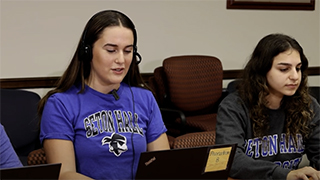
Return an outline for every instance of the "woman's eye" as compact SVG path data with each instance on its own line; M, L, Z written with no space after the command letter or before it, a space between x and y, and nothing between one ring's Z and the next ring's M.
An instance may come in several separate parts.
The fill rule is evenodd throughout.
M115 52L115 50L113 50L107 49L107 51L111 53Z
M284 68L279 70L282 72L284 72L288 70L288 68Z
M132 52L132 50L124 50L124 52L128 54Z
M301 67L297 67L296 70L298 73L301 69Z

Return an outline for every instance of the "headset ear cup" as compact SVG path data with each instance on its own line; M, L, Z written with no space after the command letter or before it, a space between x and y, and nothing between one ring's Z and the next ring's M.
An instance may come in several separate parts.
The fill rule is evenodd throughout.
M135 64L136 62L136 65L140 64L140 63L142 59L141 55L137 52L137 48L138 47L134 46L133 53L133 59L136 59Z
M85 54L84 52L84 57L85 61L91 61L93 56L92 51L92 49L90 45L85 45L84 50Z
M134 55L136 59L136 63L137 65L140 64L141 60L142 62L142 58L141 55L137 52L135 53L134 54Z
M92 53L92 49L90 45L85 45L83 42L79 51L79 58L77 58L81 61L91 61L93 56Z

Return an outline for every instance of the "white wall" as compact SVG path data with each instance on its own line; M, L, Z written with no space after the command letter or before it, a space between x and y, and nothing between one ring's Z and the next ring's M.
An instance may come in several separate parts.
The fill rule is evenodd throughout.
M296 38L303 47L310 62L310 66L320 66L320 53L319 12L320 2L316 0L316 9L312 11L250 10L226 10L226 0L103 0L97 1L81 0L1 0L1 69L0 78L58 76L62 74L71 59L84 26L88 19L98 11L106 9L117 9L131 17L135 24L138 32L138 49L143 58L140 68L141 72L153 72L154 68L161 65L163 59L170 56L185 54L197 54L212 55L221 59L225 70L242 69L257 42L265 35L276 32L288 34ZM308 79L311 85L320 85L319 76L314 76Z

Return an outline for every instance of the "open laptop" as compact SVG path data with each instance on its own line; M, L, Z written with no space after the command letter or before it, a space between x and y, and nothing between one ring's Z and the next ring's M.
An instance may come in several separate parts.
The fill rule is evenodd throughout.
M58 180L59 175L61 166L61 163L58 163L54 164L45 164L39 165L25 166L16 168L12 168L0 169L0 178L1 180L10 179L33 179L54 180Z
M224 145L218 145L198 147L181 149L173 149L169 150L157 151L145 152L141 153L140 159L137 170L136 179L223 179L228 180L229 173L234 157L237 144L226 144Z

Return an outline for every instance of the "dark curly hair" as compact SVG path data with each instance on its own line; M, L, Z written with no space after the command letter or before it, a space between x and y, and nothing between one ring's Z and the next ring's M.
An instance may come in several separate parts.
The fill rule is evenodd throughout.
M294 135L300 133L305 138L307 138L310 132L310 127L309 125L314 112L310 109L311 99L308 92L308 84L306 71L308 67L308 61L303 52L303 49L295 39L283 34L271 34L266 36L259 41L242 73L241 79L241 83L238 84L238 91L240 96L249 108L250 118L252 122L254 137L261 137L267 134L269 127L267 102L266 98L269 94L269 90L266 75L271 68L273 63L274 57L281 53L291 49L297 50L299 52L302 65L301 68L301 72L302 76L300 85L294 95L290 96L284 96L279 107L284 109L286 116L285 131L287 135Z

